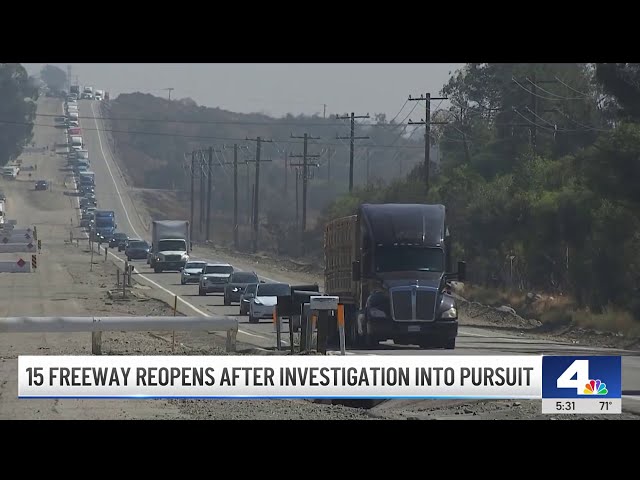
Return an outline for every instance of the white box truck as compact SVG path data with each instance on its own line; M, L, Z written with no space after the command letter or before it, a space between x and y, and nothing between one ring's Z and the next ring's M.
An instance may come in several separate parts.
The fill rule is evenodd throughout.
M190 228L189 221L181 220L152 221L152 240L151 251L149 257L149 263L156 273L160 273L164 271L180 271L188 261L191 250Z

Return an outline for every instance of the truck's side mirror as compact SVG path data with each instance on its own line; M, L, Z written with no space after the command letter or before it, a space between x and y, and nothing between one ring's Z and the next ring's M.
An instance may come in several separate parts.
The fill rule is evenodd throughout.
M461 282L467 281L466 280L466 262L462 261L458 261L457 266L457 280Z
M360 265L360 261L353 261L352 266L352 280L356 282L360 281L361 277Z

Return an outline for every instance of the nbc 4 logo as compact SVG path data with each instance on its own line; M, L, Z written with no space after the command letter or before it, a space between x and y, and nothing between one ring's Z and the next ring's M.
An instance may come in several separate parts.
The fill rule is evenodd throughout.
M607 395L608 391L605 384L600 380L590 379L589 370L589 360L575 360L563 373L557 380L557 389L576 389L577 395Z

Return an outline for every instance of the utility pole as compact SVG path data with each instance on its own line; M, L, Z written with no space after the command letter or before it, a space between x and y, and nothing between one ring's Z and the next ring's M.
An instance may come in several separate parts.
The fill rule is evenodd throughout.
M290 158L303 158L303 164L290 164L293 166L302 166L302 180L303 184L302 195L302 215L301 232L303 233L306 229L307 198L308 183L309 177L309 167L319 167L317 163L309 165L308 160L310 158L317 158L321 155L308 155L308 139L316 140L321 138L319 137L312 137L305 133L302 137L290 135L292 139L304 139L303 150L303 155L290 155Z
M336 116L337 119L351 119L350 137L342 137L336 136L336 139L350 139L350 159L349 182L349 192L352 192L353 188L353 180L354 158L354 141L361 139L368 139L371 137L366 136L355 137L355 119L366 119L370 118L368 114L363 116L357 116L352 112L350 116Z
M168 91L168 99L170 102L171 98L171 93L174 89L173 87L169 87L162 90Z
M237 161L238 151L238 146L237 142L234 146L234 158L233 162L234 172L234 249L238 250L239 241L238 234L238 172L238 165Z
M288 162L289 164L288 157L288 152L286 151L283 153L285 154L284 161L285 162L284 169L284 186L285 198L288 198Z
M194 190L195 178L195 172L196 152L192 151L191 165L190 174L191 172L190 193L190 238L193 238L194 208L194 204L195 194Z
M370 149L366 147L366 185L369 186L370 182Z
M265 140L258 136L256 139L251 139L247 138L248 141L256 141L256 157L255 162L256 164L253 200L253 236L252 247L253 253L257 252L258 245L259 225L259 180L261 157L260 159L261 151L261 147L262 143L272 143L272 140Z
M334 153L334 149L330 148L328 150L327 173L327 177L328 185L330 185L331 179L331 163L332 157Z
M426 105L425 114L425 118L418 122L413 122L409 119L408 125L425 125L425 135L424 176L427 194L429 190L430 174L429 176L430 168L430 129L431 125L436 125L447 124L450 122L431 122L431 106L430 104L432 100L447 100L449 97L431 97L431 93L426 93L426 95L422 95L418 98L413 98L409 95L408 101L425 101Z
M210 241L211 237L210 236L211 209L212 185L213 159L214 152L220 153L222 150L214 150L213 147L209 147L208 152L208 168L207 185L206 226L206 240Z
M200 198L199 223L199 232L201 236L204 232L205 216L205 169L205 162L204 153L201 151L199 151L199 158L200 180L200 187L199 194Z

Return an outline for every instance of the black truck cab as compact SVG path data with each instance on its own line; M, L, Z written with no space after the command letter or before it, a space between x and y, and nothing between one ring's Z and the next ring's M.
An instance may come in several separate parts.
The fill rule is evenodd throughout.
M451 257L451 237L447 226L445 205L409 204L362 204L357 215L356 235L357 241L355 260L352 266L352 280L356 286L355 311L355 323L349 331L352 345L372 347L382 341L391 339L397 344L410 344L426 347L454 348L458 331L458 317L456 301L447 288L447 282L452 279L465 280L465 262L458 262L457 272L452 272Z

